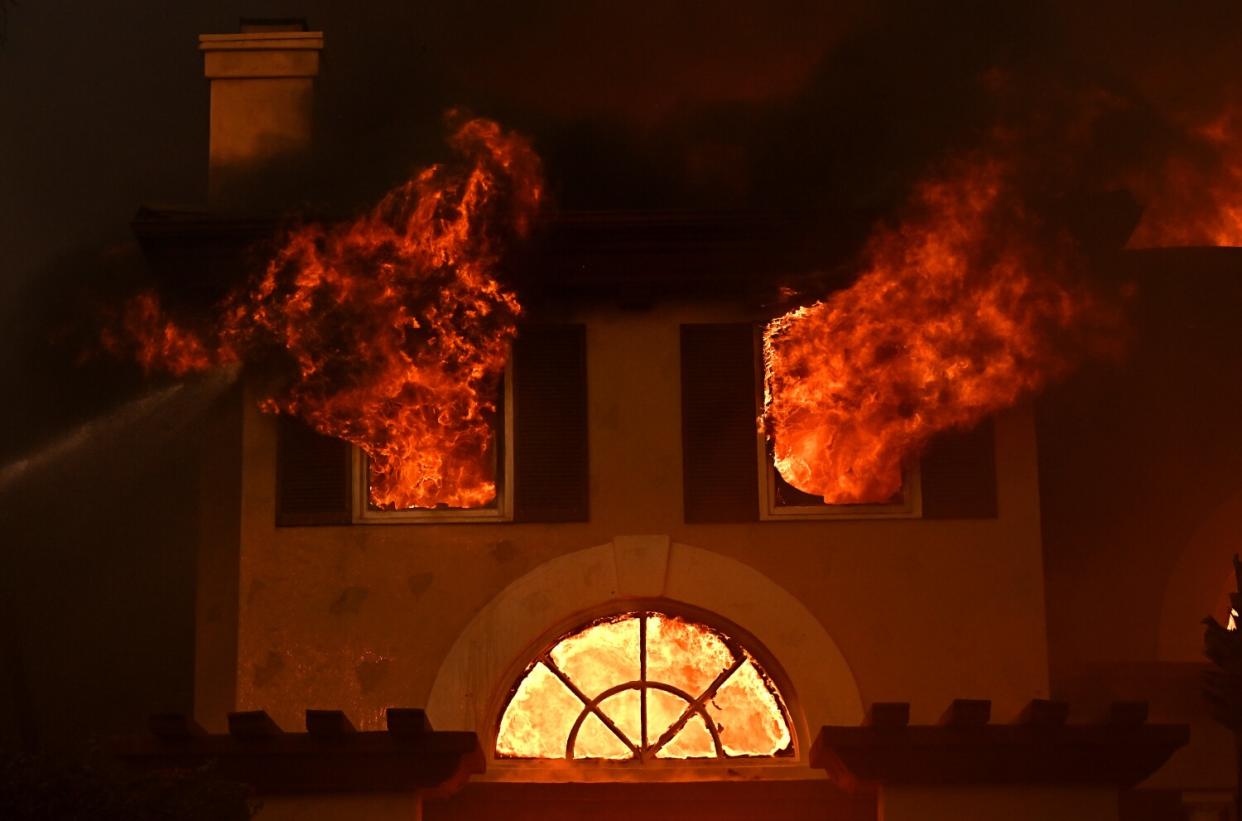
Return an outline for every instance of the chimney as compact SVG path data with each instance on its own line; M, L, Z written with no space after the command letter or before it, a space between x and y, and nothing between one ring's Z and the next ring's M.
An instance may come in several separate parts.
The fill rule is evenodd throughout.
M240 33L199 35L199 47L204 57L204 72L211 86L208 193L209 204L217 208L260 208L272 204L281 169L289 169L308 152L311 144L313 93L324 40L322 32L306 31L303 20L243 20ZM258 174L263 172L263 190L256 184Z

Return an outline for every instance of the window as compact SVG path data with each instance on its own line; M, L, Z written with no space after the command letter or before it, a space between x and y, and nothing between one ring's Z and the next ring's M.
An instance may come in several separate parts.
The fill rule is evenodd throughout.
M499 397L496 402L497 422L493 427L491 444L486 455L487 464L464 464L465 472L473 471L487 481L494 483L495 494L489 501L475 505L447 506L443 505L433 508L412 507L401 509L382 508L373 504L371 490L372 475L366 455L357 448L353 448L353 517L356 522L405 524L417 522L437 523L489 521L506 521L512 518L513 459L512 455L513 427L512 370L510 367L501 383Z
M762 409L763 393L760 330L750 322L682 324L680 355L682 418L683 505L686 523L735 523L761 521L871 519L894 518L954 519L996 518L997 512L994 436L990 419L971 431L947 431L935 437L918 462L906 472L900 496L884 503L863 505L826 505L821 498L798 492L778 476L757 419Z
M751 652L716 629L662 612L631 612L599 620L560 638L528 666L511 691L500 719L495 748L497 757L521 759L599 759L636 762L663 759L730 759L793 756L793 743L788 712L779 691Z
M918 518L921 514L921 490L920 471L917 464L906 469L903 475L901 490L892 498L884 501L855 504L827 504L822 497L802 491L790 484L775 468L772 443L760 428L757 435L757 450L759 469L759 520L889 518ZM753 331L755 368L755 397L756 415L763 412L764 383L763 344L763 326L757 325Z
M589 519L585 328L581 324L539 323L523 325L514 344L510 367L506 370L494 433L498 439L485 466L496 479L496 500L476 509L466 506L431 509L381 510L367 503L369 492L366 461L345 441L316 433L300 421L282 414L277 420L275 525L282 527L354 524L436 524L452 522L581 522Z

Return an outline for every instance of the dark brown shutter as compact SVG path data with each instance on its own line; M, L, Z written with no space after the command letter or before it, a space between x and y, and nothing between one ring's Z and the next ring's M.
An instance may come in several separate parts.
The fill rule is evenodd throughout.
M585 326L576 324L534 324L521 327L513 347L514 447L514 520L522 522L569 522L588 521L589 510L587 400Z
M349 524L352 518L351 479L351 449L347 442L317 433L298 420L281 415L278 420L277 461L276 525L284 526Z
M989 419L969 431L947 431L934 438L921 460L921 486L923 517L929 519L994 518L997 514L997 499L994 432L993 421Z
M754 328L749 323L681 325L681 366L684 514L687 523L757 521L758 517L757 394Z

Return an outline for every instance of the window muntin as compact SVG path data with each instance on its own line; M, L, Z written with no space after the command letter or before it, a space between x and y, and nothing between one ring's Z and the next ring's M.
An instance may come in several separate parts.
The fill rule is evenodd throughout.
M513 689L500 720L495 749L497 757L515 759L600 759L613 760L766 758L793 755L791 726L783 698L755 657L740 644L711 627L659 612L645 611L604 618L561 638L529 665Z

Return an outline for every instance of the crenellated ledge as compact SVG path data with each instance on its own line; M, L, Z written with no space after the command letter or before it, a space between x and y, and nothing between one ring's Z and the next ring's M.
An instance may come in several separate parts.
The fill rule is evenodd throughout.
M909 703L873 703L863 726L824 726L811 751L812 766L824 769L832 780L844 787L899 785L1016 785L1129 787L1149 777L1189 740L1189 727L1183 724L1148 724L1146 702L1115 702L1104 722L1067 725L1068 705L1063 702L1033 700L1015 724L991 724L989 700L954 700L938 725L909 725Z
M154 769L182 769L208 766L221 779L248 783L259 795L291 795L321 793L450 793L485 769L485 759L474 732L439 732L433 730L422 709L388 709L386 731L357 731L343 712L332 710L307 710L305 732L285 732L263 711L229 713L227 734L207 734L194 720L182 715L152 716L148 734L121 743L117 751L121 759L134 765Z

